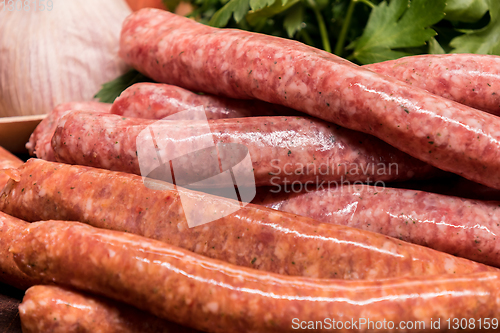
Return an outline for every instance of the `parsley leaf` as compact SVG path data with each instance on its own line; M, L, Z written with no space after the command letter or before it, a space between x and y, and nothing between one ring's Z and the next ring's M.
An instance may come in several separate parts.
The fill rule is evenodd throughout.
M263 8L259 10L250 12L246 15L246 19L248 23L252 26L256 25L263 19L267 19L287 10L289 8L296 4L300 0L289 0L285 2L285 0L281 1L282 0L276 0L271 6Z
M211 19L216 11L221 8L221 2L218 0L192 0L190 3L194 8L192 12L186 16L192 18L201 23L208 25L209 20Z
M445 19L451 21L471 22L475 22L482 18L487 11L488 7L487 0L447 0L447 3L445 9L446 14Z
M304 7L300 5L295 5L297 6L293 6L287 14L284 20L283 24L286 30L289 37L290 38L292 38L295 34L297 32L301 30L303 26L304 16Z
M353 57L364 64L389 60L412 54L401 50L399 51L393 49L398 49L414 47L425 45L426 42L436 35L435 31L428 27L441 20L444 16L445 0L392 0L389 5L385 0L373 9L362 36L348 46L348 49L354 49Z
M252 11L261 10L259 9L273 5L275 2L275 0L250 0L249 4Z
M227 25L230 18L233 16L235 21L238 23L247 13L249 9L249 0L231 0L226 4L219 10L215 13L209 22L209 25L216 27L223 27Z
M437 40L434 37L429 40L429 54L444 54L446 53L442 47Z
M500 22L499 18L500 12L500 1L496 0L486 0L488 4L491 19L489 24L484 28L470 32L470 31L463 35L454 38L449 44L454 48L453 53L466 53L491 54L500 55Z
M98 98L100 102L107 103L113 103L116 98L127 88L132 85L139 82L153 82L152 80L137 71L133 69L123 75L113 80L103 84L100 91L93 98Z

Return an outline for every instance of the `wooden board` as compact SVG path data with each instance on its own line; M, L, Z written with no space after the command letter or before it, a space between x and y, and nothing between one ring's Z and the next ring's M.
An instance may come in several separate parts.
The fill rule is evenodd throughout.
M0 146L14 153L26 153L27 151L25 145L28 141L31 134L35 128L47 115L42 115L27 116L11 117L6 117L0 118Z

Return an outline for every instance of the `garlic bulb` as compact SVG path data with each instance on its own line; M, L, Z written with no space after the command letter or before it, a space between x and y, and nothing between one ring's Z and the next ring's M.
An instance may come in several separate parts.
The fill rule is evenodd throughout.
M48 113L57 105L64 102L92 100L102 84L115 78L126 72L128 68L118 56L119 38L122 22L132 12L124 0L34 0L30 1L6 0L4 9L0 3L0 117Z

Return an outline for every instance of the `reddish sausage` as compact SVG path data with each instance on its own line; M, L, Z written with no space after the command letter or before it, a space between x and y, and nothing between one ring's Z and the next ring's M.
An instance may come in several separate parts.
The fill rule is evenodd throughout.
M370 182L402 180L414 178L428 178L442 173L433 167L412 157L369 135L345 129L316 119L301 117L253 117L247 118L210 120L209 124L214 144L223 145L234 143L243 144L249 150L256 186L292 183L315 183L319 181L343 182L366 181ZM182 177L173 171L178 185L193 183L199 179L207 179L220 173L220 166L213 154L192 156L185 153L198 150L195 145L205 140L208 129L205 121L156 121L79 111L73 111L62 118L55 132L52 142L57 161L66 163L84 165L137 174L141 174L140 159L153 159L157 156L148 156L136 147L138 140L144 133L151 135L145 128L155 128L155 141L163 160L171 160L167 156L185 156L176 170L183 169ZM237 161L233 165L240 161L240 150L224 157ZM217 179L214 186L228 186ZM179 182L180 176L185 182Z
M146 189L140 176L78 166L73 166L32 159L20 168L21 178L19 182L10 181L0 195L0 210L28 221L36 221L54 219L80 221L96 227L130 232L162 241L210 257L226 261L234 264L282 274L326 278L361 279L416 275L428 275L444 273L463 273L483 271L497 271L497 269L378 234L348 227L320 223L312 219L249 204L240 209L239 202L198 192L184 190L192 200L186 202L171 185L165 184L162 190ZM193 215L195 220L213 216L226 210L235 212L209 223L189 228L185 213ZM202 202L206 204L203 209L199 208ZM230 210L236 206L238 210Z
M23 161L18 158L0 146L0 190L3 188L9 179L9 176L3 172L1 171L4 169L12 168L16 168L23 164Z
M127 117L132 117L150 119L161 119L181 111L187 110L194 107L203 107L207 119L237 118L253 116L286 115L298 114L295 110L288 109L284 107L255 100L239 100L231 99L210 95L199 95L185 89L175 86L165 84L145 83L138 83L126 89L114 102L111 109L111 113L121 115Z
M30 137L30 139L26 146L30 154L49 161L55 161L54 153L51 144L51 140L59 120L65 113L71 110L91 110L102 113L109 112L112 104L110 104L95 102L71 102L67 103L61 104L54 108L47 116L37 127Z
M27 227L28 223L8 215L0 212L0 282L5 283L20 289L25 289L35 284L40 282L40 279L29 277L19 270L19 269L14 262L12 254L9 250L15 236Z
M499 202L486 202L412 190L356 185L309 192L276 194L274 188L266 194L262 194L252 202L282 211L309 217L322 222L343 225L379 233L455 255L498 267L500 267L500 242L495 239L500 236L500 211Z
M192 90L241 99L258 99L271 103L283 105L354 130L358 130L375 136L419 159L446 171L450 171L494 188L500 188L500 118L431 94L390 77L383 76L355 65L334 55L305 45L295 41L239 30L213 28L165 11L144 9L130 15L123 24L120 45L120 54L128 64L157 81L180 86Z
M300 277L289 277L250 269L207 258L179 248L131 234L94 228L77 223L51 221L32 223L11 248L16 262L23 271L32 276L41 277L47 282L65 285L103 295L135 306L165 319L208 332L293 332L305 322L323 321L327 318L345 322L367 317L372 321L394 321L394 328L399 327L399 321L425 321L424 325L414 331L426 332L430 330L430 320L441 322L440 332L448 331L445 322L454 318L474 318L475 322L484 318L498 318L500 314L500 274L491 272L466 275L445 275L399 278L365 281L345 281L333 279L315 279ZM367 326L360 327L348 331L367 332ZM317 331L332 331L327 326L317 327Z
M195 331L161 319L139 310L105 298L91 295L56 286L47 286L39 285L28 289L19 308L19 312L23 333L41 333L45 332L60 333L191 333Z
M416 87L424 89L434 94L500 116L500 57L492 55L466 54L439 54L437 55L424 55L405 57L398 59L364 66L365 68L383 75L390 76Z
M17 157L5 149L1 147L0 148L0 169L12 168L16 168L23 164L22 160L21 160Z
M413 86L424 89L434 94L493 114L500 115L500 80L500 57L492 55L464 54L445 54L441 55L422 55L405 57L395 60L388 61L362 66L365 68L383 75L390 76ZM111 113L131 117L154 119L161 119L172 114L194 106L201 106L205 107L208 119L233 118L263 115L274 115L283 114L286 108L253 100L249 101L236 100L210 95L199 95L179 87L165 84L147 83L138 83L126 89L115 101L112 106ZM285 115L289 115L295 110L290 110Z

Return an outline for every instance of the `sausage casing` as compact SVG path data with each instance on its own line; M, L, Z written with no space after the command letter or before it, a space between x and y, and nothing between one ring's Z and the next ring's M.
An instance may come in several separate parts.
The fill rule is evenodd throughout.
M113 103L111 109L111 113L127 117L131 117L149 119L162 119L178 112L188 110L192 108L202 108L205 112L204 116L208 119L238 118L254 116L291 115L296 114L296 111L277 105L267 103L255 100L239 100L210 95L199 95L180 87L165 84L149 83L137 83L124 90L118 98Z
M233 98L256 99L289 107L347 128L371 134L399 149L419 159L437 167L491 187L500 188L500 118L440 97L387 76L383 76L355 65L330 53L319 50L294 41L240 30L213 28L167 12L150 9L144 9L129 16L123 24L120 43L120 55L128 64L157 81L180 86L189 89Z
M424 89L434 94L496 115L500 115L500 57L492 55L470 54L431 54L413 56L367 65L363 67L380 74L390 76L413 86Z
M361 185L355 185L302 193L280 193L261 191L252 202L278 210L309 217L322 222L343 225L379 233L472 260L500 268L500 244L496 239L500 233L500 210L499 203L467 199L413 190Z
M109 112L112 104L93 102L70 102L61 104L55 107L40 124L39 124L31 135L29 141L26 145L26 147L31 155L35 155L39 158L50 161L55 161L54 152L51 145L51 141L58 122L64 114L71 110L91 110L102 113Z
M27 222L18 219L1 212L0 213L0 282L6 283L19 289L25 289L35 284L40 282L40 279L29 277L18 268L13 259L13 255L9 251L13 241L16 237L16 235L23 231L28 226Z
M139 149L142 138L150 138L150 130L154 131L154 141L163 161L170 160L169 156L180 156L177 170L182 169L184 182L178 182L180 176L174 172L178 186L193 183L198 180L213 177L221 172L216 153L197 149L197 145L205 143L208 129L221 156L226 151L224 158L235 163L225 163L232 166L241 160L242 149L222 150L232 144L239 144L245 146L250 156L256 186L280 184L329 182L335 183L360 181L369 182L430 178L445 173L412 157L369 135L346 129L309 117L257 117L210 120L208 125L203 121L188 121L182 120L156 121L83 111L72 111L61 119L53 137L52 144L57 161L137 174L141 174L140 162L158 157L145 153L146 149ZM218 179L212 186L226 186L234 183L222 184Z
M31 159L20 168L21 178L18 182L11 180L0 194L0 210L30 222L54 219L85 222L96 227L128 232L159 240L213 258L234 264L286 275L349 279L371 279L415 275L428 275L448 273L461 274L484 271L497 271L497 269L379 234L348 227L321 223L309 218L282 212L250 204L240 208L239 202L199 192L184 190L192 200L186 202L172 185L165 184L164 190L155 190L147 188L139 176L80 166L74 166ZM194 220L215 216L215 221L190 228L185 215L191 213ZM236 205L239 209L228 215L221 214Z
M5 149L0 146L0 191L5 185L10 177L2 171L2 169L15 168L16 168L23 164L23 161L18 158Z
M46 332L57 333L195 333L196 331L177 325L121 303L104 298L85 293L78 292L70 289L57 286L37 285L28 289L19 308L19 312L23 333L42 333Z
M454 318L498 318L500 305L498 273L481 273L466 275L446 275L361 281L348 281L284 276L231 265L220 261L211 259L156 241L130 234L94 228L77 223L51 221L32 223L16 241L12 249L17 265L28 274L41 277L46 281L89 291L131 304L166 319L207 332L295 332L295 321L323 321L328 318L338 321L350 321L359 318L368 318L372 321L394 321L397 325L401 321L424 321L426 325L415 331L428 332L430 320L441 320L441 332L447 331L444 321ZM348 331L367 332L367 327L359 327ZM324 326L316 331L332 331Z

